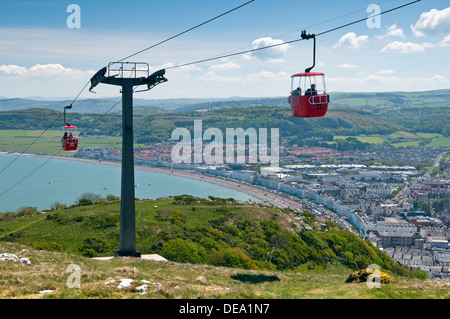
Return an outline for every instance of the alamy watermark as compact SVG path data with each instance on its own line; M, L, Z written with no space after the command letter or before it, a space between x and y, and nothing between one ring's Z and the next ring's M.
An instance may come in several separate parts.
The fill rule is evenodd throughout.
M75 4L71 4L67 7L66 12L71 13L67 18L66 23L66 24L69 29L77 28L81 28L81 10L79 5Z
M372 264L367 267L368 270L372 270L374 272L368 276L366 281L367 287L371 289L376 288L381 288L381 278L380 280L381 275L381 271L379 266L375 264Z
M273 166L279 166L279 128L270 128L270 138L271 142L269 148L268 141L267 128L259 128L258 131L254 128L226 128L224 145L224 134L219 128L208 128L203 132L202 127L203 125L202 120L194 120L194 130L193 139L190 131L186 128L177 128L172 132L171 139L180 141L172 148L171 155L172 162L177 164L182 163L209 164L218 165L226 163L229 164L233 163L266 164ZM211 141L205 145L204 141ZM248 138L248 144L245 142Z
M367 7L366 12L371 13L367 19L366 23L368 28L381 28L381 14L380 16L381 9L379 5L375 4L371 4Z
M71 273L68 277L66 283L68 288L81 288L81 267L75 264L71 264L67 267L66 272Z

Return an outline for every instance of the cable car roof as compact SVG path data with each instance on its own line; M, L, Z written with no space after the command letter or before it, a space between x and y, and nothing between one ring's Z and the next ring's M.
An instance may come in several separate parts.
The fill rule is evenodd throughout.
M318 72L311 72L307 73L303 72L302 73L298 73L291 76L292 77L310 76L314 76L325 75L324 73Z
M76 126L72 126L69 125L67 126L62 127L65 129L76 129L77 127Z

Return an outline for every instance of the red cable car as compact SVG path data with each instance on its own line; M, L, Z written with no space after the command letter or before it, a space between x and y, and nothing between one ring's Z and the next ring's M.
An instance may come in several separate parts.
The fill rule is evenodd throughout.
M298 73L291 76L291 94L289 97L289 101L293 116L296 117L308 118L313 117L323 117L327 111L329 100L329 96L326 92L325 74L318 72L311 72L311 70L315 65L315 34L306 34L306 31L302 31L302 39L307 39L314 38L313 61L313 65L302 73Z
M73 126L67 123L65 119L66 111L67 108L71 109L72 105L71 105L64 107L64 123L67 125L62 128L66 131L61 139L62 150L67 151L77 151L78 145L78 136L74 135L71 131L75 130L78 128L75 126ZM69 133L67 132L70 131Z
M329 96L326 92L325 76L324 73L316 72L308 72L291 75L291 95L289 99L290 104L293 116L306 118L315 117L322 117L326 114L329 101Z

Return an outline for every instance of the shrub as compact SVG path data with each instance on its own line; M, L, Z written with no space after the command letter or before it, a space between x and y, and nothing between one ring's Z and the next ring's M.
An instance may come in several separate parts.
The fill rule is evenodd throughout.
M78 201L78 205L83 206L93 205L95 203L90 199L86 198L82 198Z
M109 201L116 201L120 200L120 197L113 195L110 194L106 196L106 200Z
M62 204L59 202L55 202L51 204L51 210L56 210L65 209L66 207L66 205Z
M223 255L223 266L234 268L242 268L242 264L241 264L238 256L230 250L226 251L225 251Z
M59 251L59 252L63 251L63 249L62 245L56 242L32 242L34 243L29 243L28 246L32 247L39 250L52 251Z
M186 220L186 214L178 210L175 210L170 216L169 220L173 223L180 226L183 226Z
M161 253L164 257L172 261L178 262L198 264L205 263L207 254L206 249L198 244L186 241L182 239L178 238L176 239L172 239L167 242L163 244L163 247Z
M18 216L12 212L6 212L4 213L0 213L0 221L9 221L14 219Z
M346 281L347 283L356 282L367 282L368 278L372 275L380 280L380 283L385 284L393 283L396 281L393 277L386 273L381 271L377 271L373 269L370 269L366 268L361 270L353 272L354 273L350 274Z
M38 214L37 207L32 207L22 206L24 207L20 207L17 211L17 216L19 217L26 216L30 216Z
M89 237L91 238L88 238L83 241L83 246L79 248L83 255L89 257L93 257L99 254L99 253L103 253L111 251L112 249L111 244L106 241L105 240L93 237Z
M260 268L257 262L253 260L247 255L245 251L239 248L235 247L236 248L230 248L222 249L212 252L208 257L208 264L216 266L222 266L234 268L253 269L260 269Z

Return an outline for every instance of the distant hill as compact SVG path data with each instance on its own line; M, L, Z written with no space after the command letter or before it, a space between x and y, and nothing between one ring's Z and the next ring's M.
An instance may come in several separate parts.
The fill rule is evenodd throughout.
M169 139L172 131L178 127L186 127L192 129L194 119L203 119L203 129L214 127L223 130L230 127L280 128L280 135L289 142L299 143L303 139L310 137L322 137L324 141L333 141L333 136L353 136L374 134L387 135L400 131L405 132L439 133L446 137L450 134L450 89L425 92L358 93L332 93L329 109L325 117L305 119L293 117L286 97L260 98L199 99L135 100L135 138L141 144ZM61 110L70 102L40 101L11 99L0 101L0 109L11 109L1 112L0 129L44 129L50 127L57 129L62 125ZM121 128L120 103L111 111L111 107L120 100L106 99L77 101L69 116L70 123L86 131L87 134L101 134L109 136L120 136ZM46 106L42 108L31 107L37 105Z
M329 109L342 108L351 108L378 111L387 108L410 107L421 107L425 105L429 107L445 107L450 105L450 90L437 90L433 91L413 92L376 92L370 93L348 92L331 92ZM209 110L222 108L247 107L263 105L270 106L289 106L287 96L279 97L259 97L249 98L241 97L219 98L197 98L155 99L134 98L134 108L135 114L158 114L166 112L173 112L178 113ZM62 111L65 106L70 104L72 100L47 100L35 97L34 99L0 99L0 111L36 108L45 108L58 111ZM80 113L104 113L120 100L120 98L104 98L100 99L78 99L74 105L73 111ZM120 104L111 112L121 112Z
M446 107L450 106L450 90L435 90L431 91L411 92L385 92L363 93L346 93L342 92L330 94L331 104L331 108L356 108L372 110L379 110L385 108L414 107L421 107L425 106L430 107Z
M330 108L325 117L305 119L293 117L289 107L259 105L261 106L223 108L200 112L166 113L135 115L135 137L138 143L158 142L163 140L170 139L171 133L176 127L184 127L193 130L194 119L203 119L203 130L210 127L219 128L224 132L226 128L279 128L281 136L289 142L300 143L302 139L310 137L322 137L324 141L332 141L334 136L352 136L376 134L387 135L400 131L409 132L438 133L448 137L450 125L449 113L450 107L424 107L419 109L412 107L406 107L395 109L383 109L377 112L368 110ZM59 129L63 124L62 113L46 109L30 109L0 112L0 129L44 129L48 128ZM88 134L98 134L110 136L120 135L121 129L121 117L119 113L106 114L78 113L71 113L68 119L69 123L75 125Z

